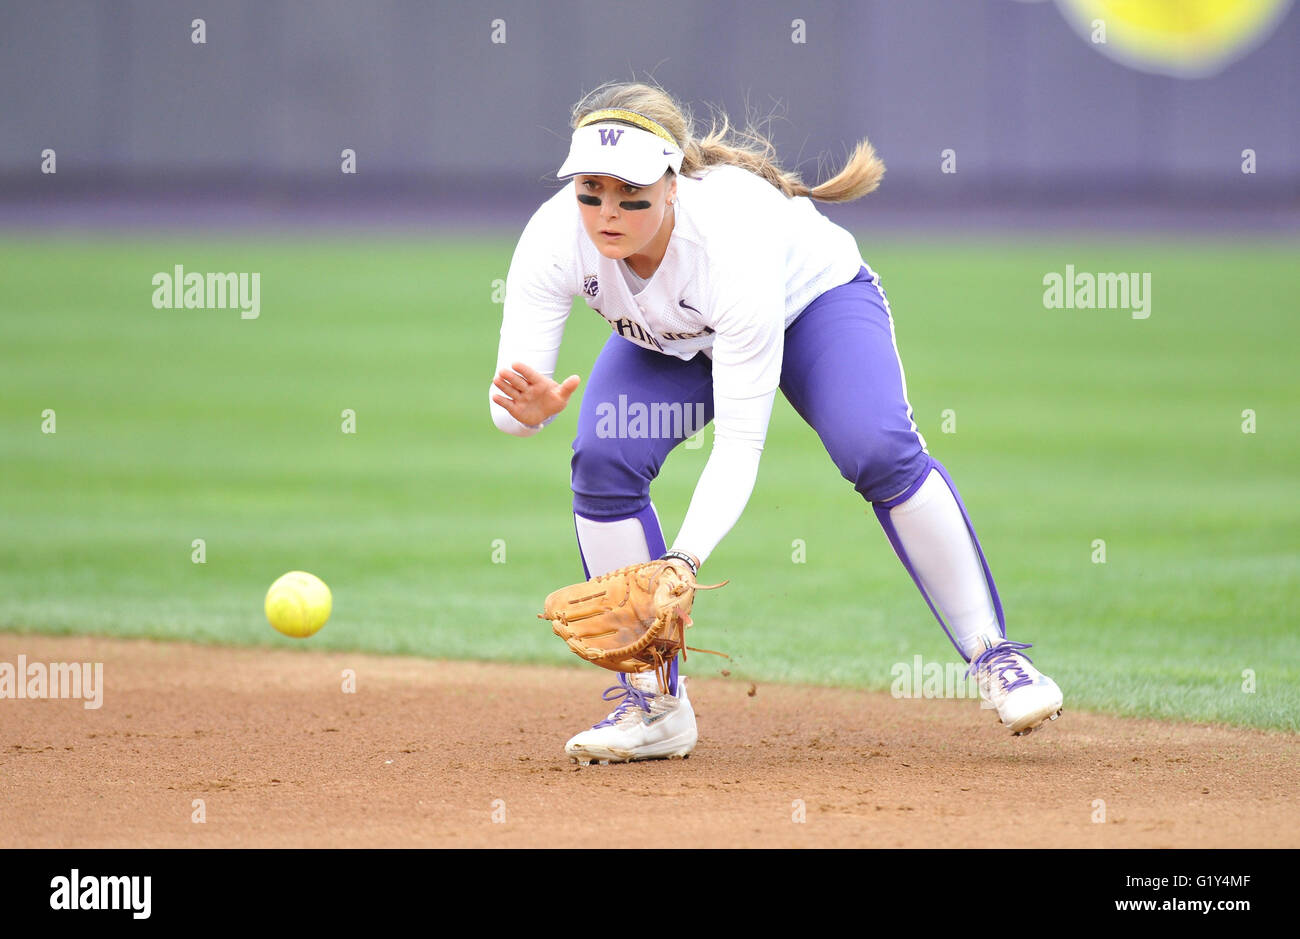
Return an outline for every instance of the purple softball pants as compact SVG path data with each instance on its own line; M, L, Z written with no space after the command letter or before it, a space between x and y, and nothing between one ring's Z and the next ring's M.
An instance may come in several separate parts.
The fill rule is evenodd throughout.
M868 502L881 502L903 494L920 481L932 464L911 418L885 293L876 274L864 266L853 281L827 291L811 302L785 332L780 389L797 413L815 430L841 473ZM649 488L670 451L686 437L662 435L639 437L598 433L598 403L617 401L622 394L632 403L681 403L686 413L702 413L706 422L712 420L712 361L702 354L686 361L640 347L615 334L606 342L591 371L582 401L571 463L574 512L588 518L613 520L639 514L650 505Z

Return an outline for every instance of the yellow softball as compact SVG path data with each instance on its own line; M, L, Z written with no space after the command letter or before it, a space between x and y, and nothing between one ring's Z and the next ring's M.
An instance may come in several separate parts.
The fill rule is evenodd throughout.
M293 638L306 638L317 632L327 621L332 611L332 595L327 585L315 575L301 571L291 571L278 578L268 590L265 601L265 613L271 625L280 632Z

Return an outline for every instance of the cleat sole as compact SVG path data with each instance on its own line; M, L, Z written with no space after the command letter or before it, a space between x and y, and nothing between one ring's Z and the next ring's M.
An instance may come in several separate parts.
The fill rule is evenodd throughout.
M646 762L658 760L684 760L690 757L694 744L691 749L663 754L640 756L630 753L615 752L610 755L599 755L587 753L579 755L570 755L570 762L585 767L593 764L602 766L635 762Z
M1029 726L1017 731L1012 732L1012 736L1024 736L1041 727L1048 722L1057 720L1061 715L1063 709L1058 708L1055 712L1043 718Z

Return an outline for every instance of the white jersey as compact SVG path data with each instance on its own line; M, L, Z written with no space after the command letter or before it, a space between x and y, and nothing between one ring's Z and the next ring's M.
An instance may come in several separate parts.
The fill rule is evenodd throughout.
M738 167L724 166L710 169L702 179L679 177L673 231L662 263L639 293L633 293L625 279L626 264L601 255L584 230L572 185L560 190L534 213L518 243L508 275L498 369L521 359L550 377L553 371L572 298L580 296L621 335L638 345L688 360L701 350L714 359L715 392L747 398L773 391L779 382L782 332L815 297L854 278L863 263L852 235L820 214L808 198L789 199L765 180Z
M675 546L704 558L734 523L752 488L781 371L784 331L816 296L853 279L864 264L852 235L820 214L809 198L789 198L760 177L738 167L709 168L700 179L678 176L674 226L663 261L646 282L634 276L623 261L603 257L585 232L572 186L566 186L540 207L527 224L513 256L508 277L496 371L521 361L552 378L572 298L580 296L621 336L648 349L687 360L701 353L713 359L715 444ZM489 402L494 422L501 430L524 437L541 429L522 424L493 402ZM733 498L743 488L739 507Z

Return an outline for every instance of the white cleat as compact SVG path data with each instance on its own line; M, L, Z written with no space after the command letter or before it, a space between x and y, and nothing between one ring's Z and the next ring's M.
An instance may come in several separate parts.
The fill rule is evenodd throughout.
M603 698L608 701L622 698L617 707L605 719L570 739L565 748L567 755L585 767L593 761L603 764L689 756L695 746L698 737L695 716L687 694L685 676L677 676L677 695L660 694L654 672L629 675L621 672L618 684L606 689Z
M982 697L996 708L1002 724L1017 736L1027 734L1047 721L1057 719L1062 711L1063 694L1054 681L1037 670L1021 650L1030 648L1031 644L1002 639L998 644L990 646L973 658L968 672L975 674Z

